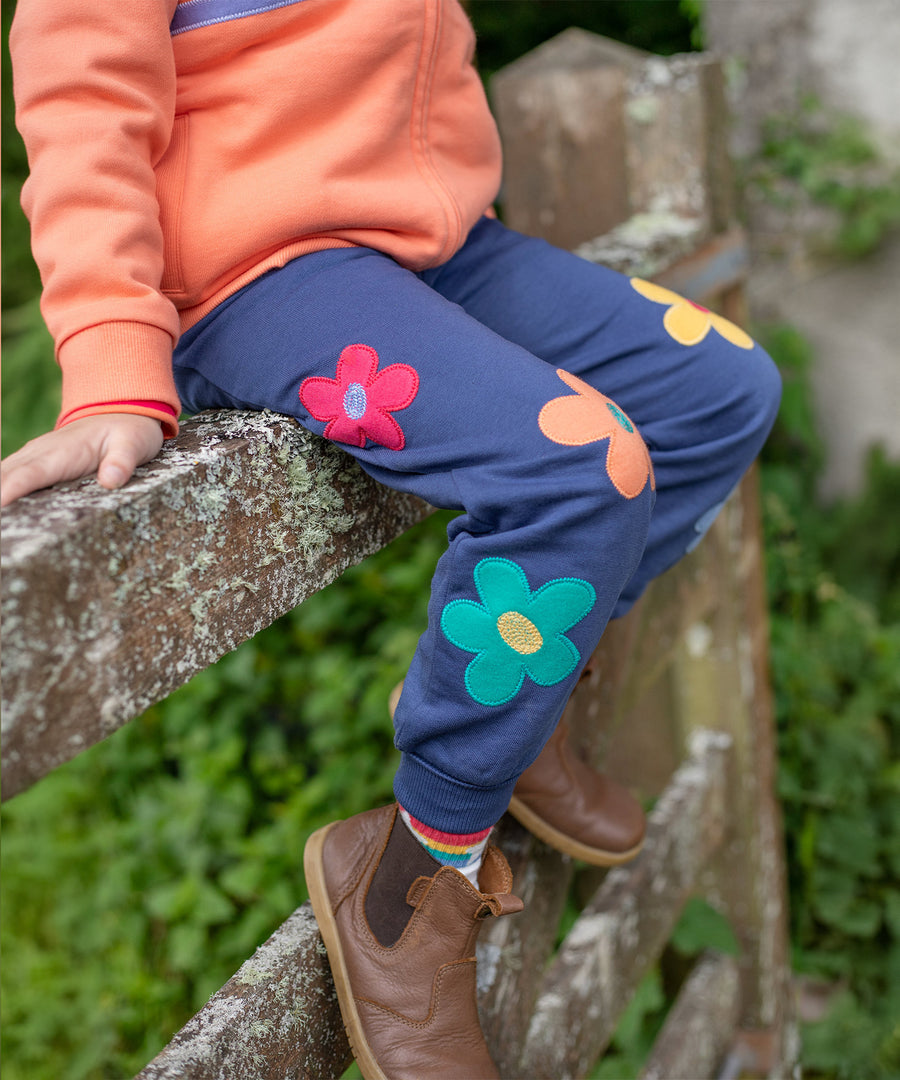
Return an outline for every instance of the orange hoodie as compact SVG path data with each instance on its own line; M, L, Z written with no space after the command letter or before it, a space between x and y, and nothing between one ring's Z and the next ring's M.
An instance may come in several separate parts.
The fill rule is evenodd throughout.
M21 196L44 286L42 309L56 344L64 381L61 423L96 412L124 411L156 416L172 435L179 407L170 358L178 334L255 277L306 252L362 244L385 252L415 271L447 261L496 196L500 175L499 139L471 59L475 36L457 0L182 0L136 0L102 3L92 0L18 0L11 36L17 118L32 169Z

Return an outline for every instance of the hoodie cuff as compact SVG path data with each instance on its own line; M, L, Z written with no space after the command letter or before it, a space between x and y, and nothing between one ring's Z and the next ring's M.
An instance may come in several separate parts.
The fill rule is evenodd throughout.
M177 434L177 418L181 410L172 372L172 339L169 333L149 324L130 322L110 322L88 328L66 339L58 348L58 360L63 373L62 404L57 428L86 415L115 412L135 413L150 416L161 421L167 438Z

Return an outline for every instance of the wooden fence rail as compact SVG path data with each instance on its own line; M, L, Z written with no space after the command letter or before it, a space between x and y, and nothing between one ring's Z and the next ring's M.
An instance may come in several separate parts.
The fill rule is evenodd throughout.
M559 948L555 938L575 873L572 861L539 843L508 817L498 827L526 911L489 928L479 946L479 996L485 1033L503 1076L530 1080L584 1076L606 1047L638 981L661 957L686 899L702 895L730 920L740 955L705 954L688 975L642 1074L645 1080L712 1077L739 1061L745 1076L789 1076L793 1042L787 987L785 893L779 810L773 792L774 757L757 491L752 474L730 501L701 546L654 585L626 618L611 624L566 713L580 750L655 802L642 855L628 866L578 875L592 894ZM123 490L104 493L89 479L31 495L3 512L3 796L12 796L132 718L429 513L425 503L378 486L335 446L313 438L288 418L267 414L203 413ZM704 54L662 60L580 31L568 31L497 75L492 92L507 156L505 220L624 272L652 279L740 321L747 252L734 218L719 64ZM140 1074L138 1080L264 1080L339 1076L350 1059L324 951L308 905L301 906Z

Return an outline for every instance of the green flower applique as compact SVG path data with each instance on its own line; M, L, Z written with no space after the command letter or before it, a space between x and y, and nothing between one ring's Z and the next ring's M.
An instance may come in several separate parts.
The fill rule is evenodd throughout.
M474 580L481 603L463 599L452 600L443 610L440 624L445 636L460 649L477 654L465 671L465 685L473 699L486 706L501 705L513 698L521 688L527 674L537 685L550 686L559 683L574 671L580 659L578 650L565 633L588 613L596 602L596 592L588 582L577 578L553 579L532 593L525 572L516 562L502 558L485 558L475 566Z

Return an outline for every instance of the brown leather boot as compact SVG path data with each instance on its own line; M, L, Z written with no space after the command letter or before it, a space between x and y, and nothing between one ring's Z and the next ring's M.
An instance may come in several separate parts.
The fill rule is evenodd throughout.
M597 866L619 865L635 857L641 849L646 829L646 819L640 803L627 789L594 770L576 756L570 743L568 725L562 720L537 759L518 779L509 807L509 813L541 840L558 850Z
M634 858L641 850L646 830L646 819L640 803L626 788L587 765L574 753L569 738L569 729L564 716L537 759L518 780L509 808L509 813L537 837L555 849L593 865L605 867L622 864ZM389 705L392 718L402 691L402 681L391 693ZM590 672L587 666L582 678Z
M498 1077L479 1025L475 989L475 943L484 917L521 911L523 902L510 894L512 879L507 862L496 848L488 847L479 876L480 892L457 870L439 865L406 829L393 805L320 828L307 842L303 861L312 905L327 950L344 1023L356 1060L366 1080L422 1080L426 1078L473 1080Z

